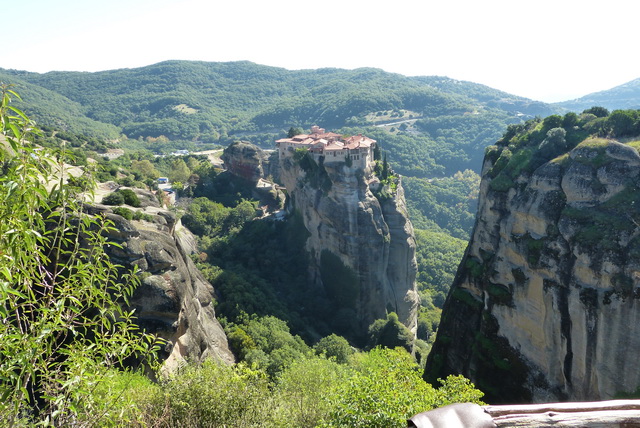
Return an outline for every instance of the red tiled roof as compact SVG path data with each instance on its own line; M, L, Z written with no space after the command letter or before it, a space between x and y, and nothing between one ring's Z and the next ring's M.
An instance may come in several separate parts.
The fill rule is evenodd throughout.
M343 140L340 134L329 132L324 133L310 134L303 134L297 135L291 138L285 138L277 140L276 143L291 143L305 145L311 145L319 148L318 144L325 146L325 150L358 149L356 148L364 147L368 148L377 141L364 136L358 135L349 137Z

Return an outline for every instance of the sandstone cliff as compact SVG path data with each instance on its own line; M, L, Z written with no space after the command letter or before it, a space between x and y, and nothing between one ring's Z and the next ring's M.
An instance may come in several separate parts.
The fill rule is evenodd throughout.
M135 266L139 267L141 282L130 301L131 306L135 309L139 325L147 331L167 340L168 344L163 351L165 369L172 370L185 360L200 361L206 358L214 358L227 363L233 362L234 358L228 347L226 335L215 316L213 305L214 295L213 287L202 276L189 257L195 242L193 235L176 219L174 214L155 206L146 207L144 212L152 216L140 221L129 220L112 213L111 207L96 204L88 208L92 213L102 213L115 223L109 238L121 247L111 246L106 250L112 261L128 268Z
M616 393L635 391L640 385L640 366L637 362L640 343L640 157L634 147L610 140L588 139L567 151L573 145L558 137L555 152L543 143L539 146L512 143L507 148L505 144L490 148L484 162L478 213L472 237L445 305L437 338L427 363L425 378L432 381L449 373L461 373L471 378L491 402L510 402L611 399Z
M277 179L277 161L271 154L248 142L238 141L228 146L224 151L221 157L227 170L235 175L253 183L257 183L261 178L265 178L270 175Z
M366 335L368 326L376 319L385 318L388 312L396 312L400 321L415 332L418 301L415 280L416 275L415 242L412 226L407 215L402 187L400 184L394 197L377 199L369 187L377 188L379 182L370 171L348 166L343 161L317 165L311 158L306 171L292 156L280 160L280 178L288 192L290 210L301 216L309 235L306 242L306 248L310 256L309 274L312 282L323 290L333 305L334 315L349 323L354 333L362 337Z

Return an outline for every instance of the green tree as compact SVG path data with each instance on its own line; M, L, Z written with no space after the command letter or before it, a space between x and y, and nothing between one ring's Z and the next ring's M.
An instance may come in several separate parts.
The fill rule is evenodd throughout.
M348 362L348 357L354 353L353 349L344 337L332 334L321 339L314 347L314 351L319 355L324 355L328 358L333 358L337 362L343 364Z
M582 113L585 114L592 114L599 118L608 117L609 113L608 109L599 106L595 106L590 108L583 111Z
M288 132L287 135L288 138L291 138L297 135L303 134L303 129L298 127L291 127Z
M407 419L415 414L440 406L457 402L473 402L480 403L483 394L467 381L452 377L444 381L444 386L437 390L420 378L420 371L412 356L402 348L391 349L377 348L366 354L359 354L354 362L352 374L346 377L328 398L331 403L331 412L320 427L351 427L384 428L405 426Z
M176 182L187 183L191 174L191 172L184 160L181 158L176 158L171 164L171 168L168 177L171 182Z
M409 351L411 350L413 342L413 338L409 329L400 322L396 313L390 312L387 316L387 320L382 320L382 319L374 321L369 328L369 346L372 347L381 346L389 348L403 347Z
M149 160L146 159L139 161L134 160L131 164L131 171L139 177L139 179L146 179L144 178L156 179L160 176L159 173L153 164Z
M36 128L26 115L11 105L12 98L20 98L8 87L2 85L0 103L0 133L4 141L0 145L0 238L0 365L0 425L14 426L22 416L30 424L39 422L54 426L70 425L81 419L93 425L105 413L93 411L93 397L89 394L104 378L106 367L124 367L126 360L133 358L145 360L151 353L152 338L138 333L132 313L122 309L136 284L135 277L118 278L118 266L111 263L104 252L109 225L103 218L91 216L82 211L82 203L74 198L78 189L70 189L62 180L65 166L47 150L36 147L30 140Z

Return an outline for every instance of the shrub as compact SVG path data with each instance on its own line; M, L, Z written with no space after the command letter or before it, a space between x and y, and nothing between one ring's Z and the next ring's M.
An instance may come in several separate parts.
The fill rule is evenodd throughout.
M329 396L332 409L328 417L320 427L353 427L382 428L406 426L407 419L417 413L456 402L473 402L481 404L483 393L478 390L467 380L461 376L449 376L443 383L442 387L437 390L421 379L419 367L409 353L400 348L394 349L377 348L366 354L359 354L355 362L354 371L338 385L334 394Z
M7 144L0 144L3 173L0 177L0 261L0 334L2 344L0 351L0 413L1 423L12 426L25 416L30 426L36 425L51 426L96 425L105 413L93 406L93 399L87 392L95 390L106 378L105 369L124 366L126 362L141 360L146 362L152 352L152 337L138 333L132 313L123 310L121 303L132 294L136 284L135 276L119 277L119 267L110 262L103 249L111 244L106 238L109 225L101 216L90 216L82 211L82 205L74 196L74 190L64 184L49 191L46 184L56 178L47 167L55 162L56 157L46 149L37 148L29 139L36 127L23 113L9 105L15 93L2 85L0 100L0 135L4 135ZM80 420L90 420L88 424L75 424Z
M317 355L324 355L328 358L335 359L336 362L341 363L345 363L348 361L348 357L353 354L353 350L346 339L335 334L332 334L323 338L313 347Z
M409 329L400 322L396 313L390 312L385 320L380 319L371 324L369 328L369 347L382 346L388 348L404 347L409 352L412 347L413 338Z
M113 209L113 213L119 215L128 220L132 220L134 218L134 214L133 211L125 207L117 207Z
M140 205L140 201L138 197L134 191L130 189L119 189L118 192L122 195L124 199L124 203L133 207L139 207Z
M107 205L122 205L124 202L124 196L119 192L112 192L104 197L102 200L102 204Z

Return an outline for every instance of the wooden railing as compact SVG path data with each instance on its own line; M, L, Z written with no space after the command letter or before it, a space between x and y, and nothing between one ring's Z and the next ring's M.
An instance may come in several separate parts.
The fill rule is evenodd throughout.
M515 428L552 427L619 428L640 428L640 400L613 400L615 401L558 403L523 405L494 405L480 406L468 403L456 404L416 415L408 421L408 426L415 428L476 428L501 427Z

